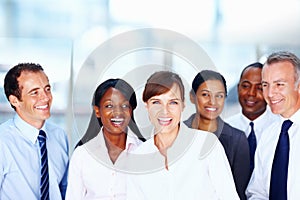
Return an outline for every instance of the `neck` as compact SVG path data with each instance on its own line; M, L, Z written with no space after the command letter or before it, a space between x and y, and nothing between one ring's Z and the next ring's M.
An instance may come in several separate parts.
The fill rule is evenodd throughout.
M126 146L126 141L127 137L126 133L123 133L119 135L105 134L105 131L104 133L104 137L106 145L110 158L113 163L115 163L115 162L122 151L125 150Z
M195 117L192 122L192 128L195 129L202 130L210 132L215 132L217 130L218 122L217 124L217 119L206 119L201 117L200 115L196 114Z
M178 128L174 129L174 131L166 133L159 132L154 136L154 140L155 144L158 148L159 150L162 149L167 149L172 146L178 134L179 130L179 125Z
M266 110L266 107L264 110L259 112L260 113L247 113L243 111L242 112L243 115L251 121L253 121L263 114Z

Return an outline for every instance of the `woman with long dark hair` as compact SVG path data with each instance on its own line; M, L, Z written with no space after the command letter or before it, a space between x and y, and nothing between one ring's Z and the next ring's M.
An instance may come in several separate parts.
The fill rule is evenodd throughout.
M98 86L95 92L93 100L93 115L88 130L75 150L70 161L68 184L66 198L71 200L82 199L107 199L111 198L118 199L126 199L126 174L119 170L119 165L123 166L124 160L126 160L127 154L137 147L144 140L135 123L133 112L137 105L136 96L132 87L125 81L121 79L109 79Z

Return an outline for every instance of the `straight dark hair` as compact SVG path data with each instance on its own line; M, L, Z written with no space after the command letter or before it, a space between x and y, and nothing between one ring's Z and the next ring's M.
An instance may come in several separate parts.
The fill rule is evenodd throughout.
M109 79L100 84L95 91L92 103L92 106L98 106L99 108L99 104L102 98L106 91L110 88L114 88L120 91L129 102L133 110L137 107L137 103L136 96L134 89L125 81L121 79L117 78L118 79ZM97 118L93 108L93 113L92 113L88 127L85 134L82 138L77 144L75 148L80 145L84 144L95 137L99 132L101 128L103 125L101 121L101 119ZM144 138L136 124L133 113L132 111L131 119L128 126L141 141L146 141L146 139Z

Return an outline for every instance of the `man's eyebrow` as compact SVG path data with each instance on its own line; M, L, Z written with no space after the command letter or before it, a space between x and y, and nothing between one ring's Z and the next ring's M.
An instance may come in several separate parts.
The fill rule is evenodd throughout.
M283 79L281 79L273 81L274 83L281 82L287 82L287 81Z
M30 90L27 92L30 93L39 89L40 88L34 88Z

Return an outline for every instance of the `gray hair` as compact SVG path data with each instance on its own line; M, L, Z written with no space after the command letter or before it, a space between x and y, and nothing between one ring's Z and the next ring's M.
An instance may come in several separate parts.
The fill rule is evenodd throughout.
M266 64L268 65L279 62L283 62L286 61L291 63L294 67L295 74L294 72L295 78L295 87L297 87L300 81L300 59L294 54L288 51L277 51L279 52L275 52L269 55L265 63L266 66Z

